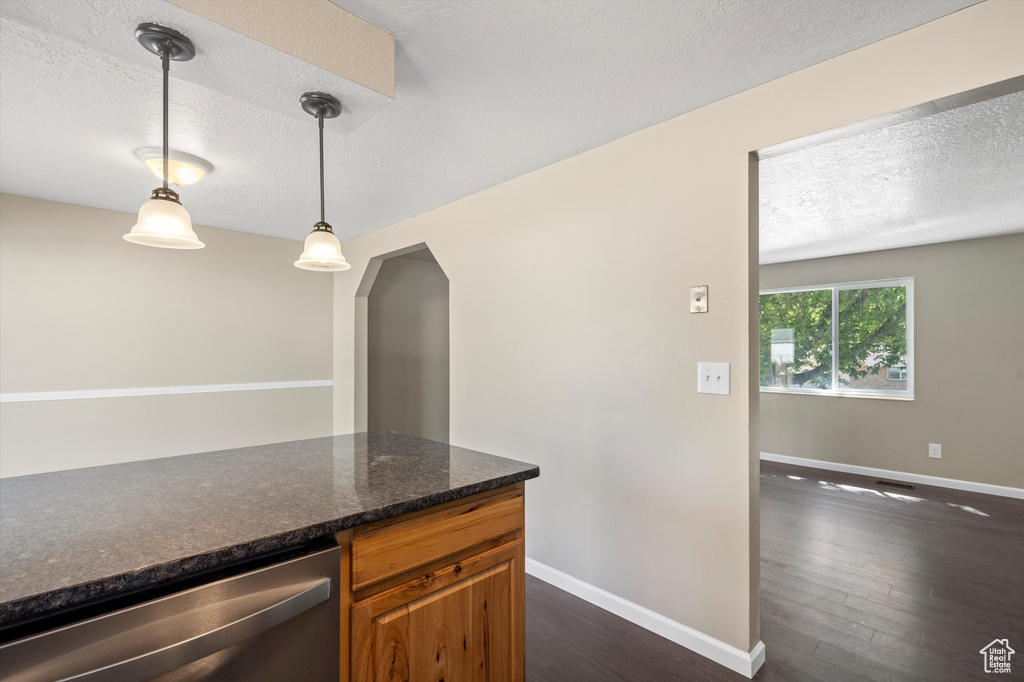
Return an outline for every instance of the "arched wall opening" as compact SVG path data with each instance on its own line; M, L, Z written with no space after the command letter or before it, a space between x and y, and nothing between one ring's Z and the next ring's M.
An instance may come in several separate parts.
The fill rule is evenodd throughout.
M356 295L356 428L360 431L395 431L442 442L449 442L449 289L447 276L426 244L419 244L372 258Z

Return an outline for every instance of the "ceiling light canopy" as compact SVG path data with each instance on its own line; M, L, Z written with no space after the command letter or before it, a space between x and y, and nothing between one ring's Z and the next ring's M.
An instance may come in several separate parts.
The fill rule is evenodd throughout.
M171 185L184 186L195 184L214 169L212 164L197 156L174 150L168 150L169 165L168 180ZM163 152L162 148L152 147L138 150L136 154L158 178L163 179L164 175Z
M168 94L170 60L187 61L195 57L195 48L189 39L175 30L154 23L143 23L136 28L136 38L145 49L161 57L163 73L163 144L160 162L163 186L152 191L151 197L140 209L137 222L130 232L123 237L127 241L142 245L178 249L197 249L205 247L193 230L189 214L181 204L178 194L168 187L169 177L166 171L169 165L168 132L169 99Z
M331 225L325 222L324 199L324 162L323 139L324 118L336 118L341 113L341 103L334 97L326 93L310 92L304 94L300 99L300 104L305 111L318 119L320 164L320 221L315 224L311 233L305 240L304 249L299 259L293 264L300 269L323 271L343 271L351 267L342 254L340 242L334 234Z

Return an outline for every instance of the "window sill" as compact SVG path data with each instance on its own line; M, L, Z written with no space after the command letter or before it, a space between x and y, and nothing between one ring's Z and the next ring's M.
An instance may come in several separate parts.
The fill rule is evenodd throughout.
M853 398L900 401L905 402L912 402L916 398L911 394L904 394L858 391L841 391L768 387L760 387L760 393L766 393L792 395L804 395L845 398Z

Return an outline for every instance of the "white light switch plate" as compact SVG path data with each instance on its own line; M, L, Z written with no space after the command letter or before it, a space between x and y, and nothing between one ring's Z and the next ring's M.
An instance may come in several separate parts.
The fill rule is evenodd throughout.
M930 443L928 449L928 453L930 458L942 458L941 449L941 444Z
M698 365L698 393L703 393L723 395L730 395L730 363L716 363L700 362Z

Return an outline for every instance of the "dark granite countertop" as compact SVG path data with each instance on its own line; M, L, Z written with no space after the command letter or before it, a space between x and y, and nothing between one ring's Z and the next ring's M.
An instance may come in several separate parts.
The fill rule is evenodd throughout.
M540 470L534 465L395 433L376 433L339 436L0 479L0 627L72 607L154 586L263 553L300 546L348 528L406 513L537 477Z

